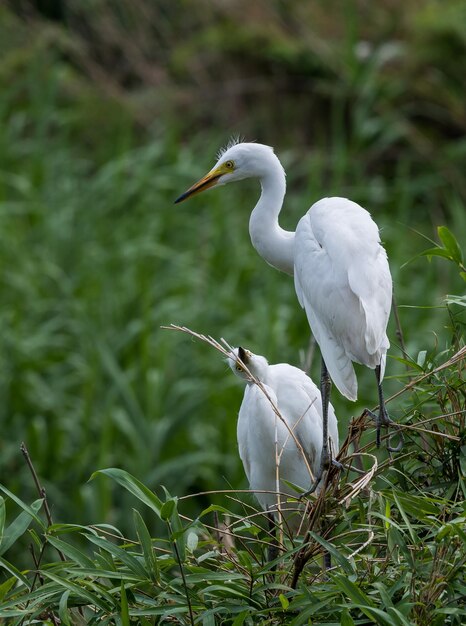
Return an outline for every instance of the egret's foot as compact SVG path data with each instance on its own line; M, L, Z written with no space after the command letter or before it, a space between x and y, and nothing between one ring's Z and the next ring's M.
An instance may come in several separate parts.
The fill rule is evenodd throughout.
M317 488L322 478L323 472L321 469L316 476L314 482L307 491L302 493L299 497L299 500L302 500L312 494Z
M334 466L340 471L344 469L344 466L338 461L337 461L329 456L328 451L325 456L323 452L323 457L319 471L316 476L314 482L308 490L300 495L299 498L300 500L306 498L316 490L318 486L321 481L324 474L329 469L330 465Z
M376 427L376 444L377 448L380 448L381 440L381 430L382 426L389 428L395 428L397 433L389 436L387 447L387 451L394 453L400 452L404 444L404 437L401 430L397 424L389 417L384 405L380 409L378 414L368 409L366 409L367 414L375 421ZM394 447L391 445L391 441L394 436L398 436L400 442Z
M365 475L366 473L365 471L353 466L343 464L336 461L332 461L338 469L343 470L343 469L352 472L362 475Z

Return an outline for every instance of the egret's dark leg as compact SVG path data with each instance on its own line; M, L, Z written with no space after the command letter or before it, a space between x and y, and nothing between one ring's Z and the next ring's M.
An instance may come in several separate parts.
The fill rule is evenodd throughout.
M384 426L389 427L394 426L394 422L390 418L386 409L382 387L381 378L381 372L380 365L375 368L375 371L378 387L379 405L379 411L378 415L374 415L376 424L376 444L379 449L381 440L381 427ZM387 449L391 452L399 452L402 448L404 444L404 437L399 427L397 434L399 438L399 443L395 448L390 445L391 436L388 442Z
M301 498L306 497L315 491L322 478L324 472L329 469L331 461L331 456L329 452L328 439L328 410L330 399L331 381L324 359L322 359L320 388L322 403L322 416L323 441L320 467L315 478L314 482L306 493L301 494Z
M272 535L272 539L268 547L268 562L272 561L278 557L279 551L278 546L278 542L276 536L276 526L273 514L269 513L267 515L268 519L268 523L270 534Z

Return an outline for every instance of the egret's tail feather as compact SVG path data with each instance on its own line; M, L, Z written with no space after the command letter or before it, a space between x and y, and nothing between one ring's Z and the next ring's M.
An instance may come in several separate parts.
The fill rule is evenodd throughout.
M357 380L353 365L350 359L342 352L338 359L332 358L327 359L324 353L322 352L326 365L332 381L342 395L352 401L357 400L357 391L358 389Z

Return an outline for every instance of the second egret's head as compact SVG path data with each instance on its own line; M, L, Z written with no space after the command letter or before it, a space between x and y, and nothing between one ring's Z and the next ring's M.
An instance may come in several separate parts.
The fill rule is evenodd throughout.
M175 203L179 203L196 194L212 187L222 185L247 178L256 177L260 178L266 174L269 170L267 164L272 160L277 160L271 147L260 144L252 143L235 143L229 145L224 149L220 151L218 160L215 166L202 178L175 200Z
M250 373L263 383L264 381L268 364L267 360L262 356L254 354L248 350L241 347L233 348L230 358L228 356L228 363L233 372L239 377L247 381L251 381L249 375L242 365L246 366Z

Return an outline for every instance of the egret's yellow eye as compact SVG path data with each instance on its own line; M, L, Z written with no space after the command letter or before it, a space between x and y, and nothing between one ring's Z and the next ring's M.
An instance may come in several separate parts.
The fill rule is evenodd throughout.
M227 169L234 169L234 162L230 160L230 161L225 162L225 164L224 164Z
M242 367L241 366L237 364L235 367L237 371L242 371Z

